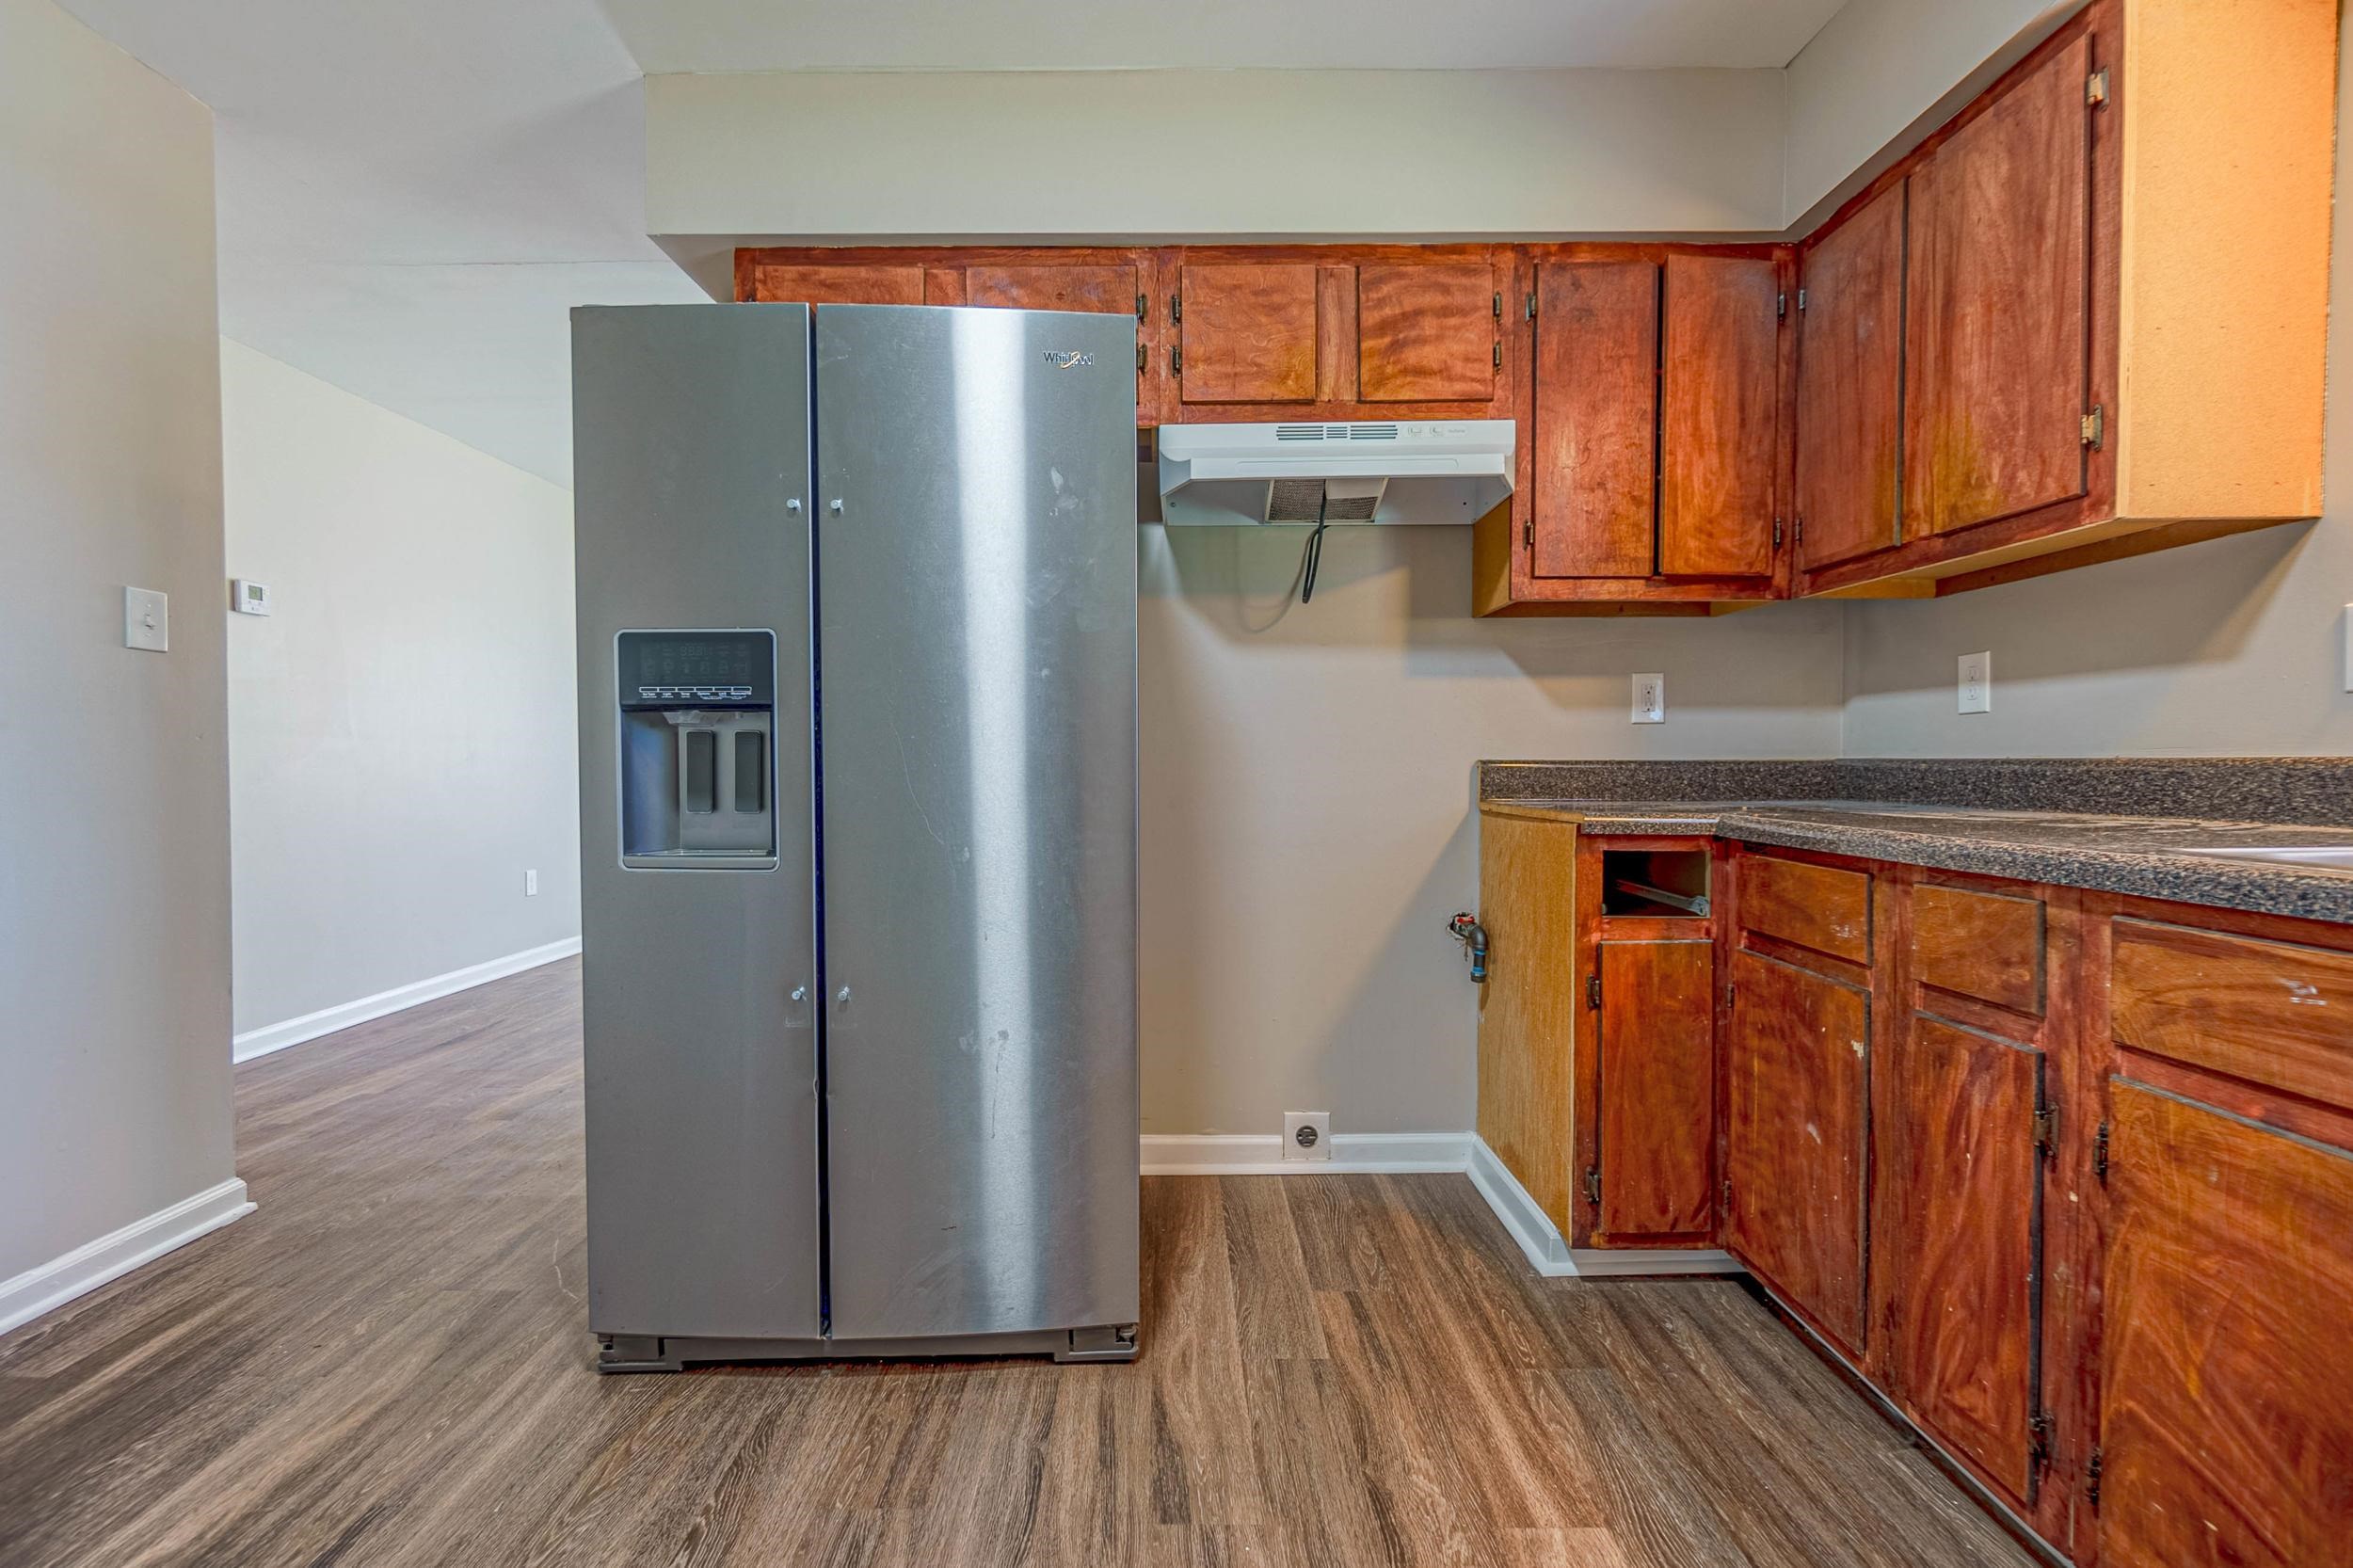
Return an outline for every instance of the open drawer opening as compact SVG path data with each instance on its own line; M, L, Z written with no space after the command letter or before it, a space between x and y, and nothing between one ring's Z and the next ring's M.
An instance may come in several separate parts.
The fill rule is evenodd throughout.
M1602 855L1602 915L1705 919L1710 912L1710 855L1705 849L1675 850L1605 850Z

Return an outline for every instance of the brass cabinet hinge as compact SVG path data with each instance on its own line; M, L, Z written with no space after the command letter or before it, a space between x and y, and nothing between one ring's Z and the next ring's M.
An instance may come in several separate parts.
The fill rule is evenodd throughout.
M2049 1411L2038 1411L2029 1417L2028 1432L2030 1446L2030 1460L2033 1467L2038 1470L2047 1468L2051 1460L2056 1420Z
M2095 107L2105 105L2109 100L2110 73L2108 68L2104 67L2089 74L2087 81L2086 101L2089 105Z
M1526 296L1525 312L1526 319L1534 320L1538 314L1538 296L1535 292L1531 292Z
M2046 1107L2036 1110L2034 1116L2034 1145L2041 1158L2049 1159L2055 1156L2057 1137L2058 1112L2056 1108Z
M2110 1128L2108 1122L2103 1121L2096 1130L2093 1150L2093 1171L2096 1178L2105 1186L2108 1180Z
M1522 538L1524 546L1532 552L1533 542L1533 523L1532 515L1523 520Z
M2082 445L2097 450L2103 446L2105 430L2104 407L2095 405L2092 409L2082 417L2080 428Z
M1799 514L1794 519L1792 542L1799 545L1802 543L1804 520L1802 515Z
M2090 1453L2086 1467L2084 1494L2087 1505L2095 1509L2100 1505L2101 1484L2104 1463L2102 1449L2095 1445Z
M1586 992L1588 1009L1598 1009L1601 1005L1601 978L1597 971L1587 976Z
M1722 1179L1720 1191L1721 1209L1723 1214L1728 1215L1733 1202L1733 1183L1731 1177L1727 1176Z
M1139 342L1136 358L1136 366L1139 372L1145 370L1147 363L1146 347Z
M1784 523L1782 519L1776 517L1773 521L1771 537L1772 549L1777 552L1782 548L1784 540Z
M1501 346L1499 341L1493 345L1492 362L1495 369L1500 370L1501 366Z
M1797 308L1801 312L1807 309L1808 299L1808 290L1801 286L1797 292Z
M1492 309L1494 319L1500 320L1502 316L1502 297L1500 292L1496 292L1493 296L1493 304Z
M1170 315L1169 319L1173 322L1181 322L1181 296L1173 293L1170 296Z
M1171 345L1170 354L1171 376L1181 376L1181 346Z
M1583 1190L1589 1203L1597 1207L1601 1201L1601 1173L1599 1165L1588 1167L1583 1176Z
M1776 307L1776 313L1777 319L1785 319L1788 312L1788 297L1786 292L1777 293Z
M1138 320L1142 321L1147 319L1148 300L1146 294L1139 293L1135 299L1135 312Z
M1723 990L1723 1002L1726 1007L1730 1007L1734 1004L1737 993L1737 983L1726 981Z

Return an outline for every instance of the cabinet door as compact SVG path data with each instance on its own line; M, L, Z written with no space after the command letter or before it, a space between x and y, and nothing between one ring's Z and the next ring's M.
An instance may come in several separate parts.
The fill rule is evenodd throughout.
M1666 259L1664 276L1658 567L1665 575L1737 577L1769 575L1772 568L1777 479L1781 449L1778 274L1770 259L1677 254Z
M1732 1032L1725 1048L1727 1175L1732 1185L1724 1229L1725 1244L1781 1295L1850 1352L1863 1347L1864 1221L1869 1011L1868 993L1756 953L1737 954Z
M2183 1564L2297 1565L2347 1562L2353 1544L2353 1156L2126 1080L2113 1083L2109 1240L2104 1304L2100 1547L2103 1568L2179 1568Z
M1500 281L1486 263L1366 264L1357 267L1358 397L1366 403L1489 402L1500 376L1498 321Z
M1648 262L1545 264L1539 268L1534 384L1532 572L1539 577L1647 577L1656 566L1655 464L1657 414L1657 269Z
M1713 945L1705 940L1603 943L1598 946L1602 1007L1597 1032L1599 1205L1595 1245L1644 1245L1705 1239L1713 1204Z
M1899 184L1881 193L1803 255L1799 325L1795 497L1801 561L1809 569L1894 546L1897 537L1897 473L1901 381L1904 188Z
M1903 480L1905 534L1910 538L2000 519L2078 496L2085 488L2086 464L2081 427L2088 394L2089 111L2085 101L2090 45L2087 36L2057 51L1945 141L1911 174Z
M1483 814L1480 823L1480 916L1490 941L1490 976L1479 994L1477 1124L1480 1134L1564 1236L1572 1234L1573 1152L1571 1143L1573 1031L1581 1002L1574 948L1577 824Z
M1316 401L1320 320L1318 266L1312 264L1188 263L1179 269L1180 397L1185 404L1308 404Z
M1003 264L963 267L965 305L1137 315L1145 285L1139 266L1115 264Z
M799 302L812 304L921 304L925 301L923 267L915 264L768 264L755 267L750 298L761 302Z
M1877 1272L1895 1298L1894 1344L1886 1346L1895 1390L1916 1420L1977 1464L2023 1503L2032 1499L2030 1421L2039 1408L2041 1165L2034 1121L2042 1097L2043 1057L2035 1049L1929 1017L1916 1016L1897 1051L1881 1101L1888 1121L1875 1128L1879 1200L1897 1206L1897 1254Z

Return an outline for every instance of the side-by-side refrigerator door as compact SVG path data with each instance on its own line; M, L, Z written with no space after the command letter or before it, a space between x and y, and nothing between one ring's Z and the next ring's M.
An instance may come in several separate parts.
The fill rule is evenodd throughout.
M1013 311L821 306L815 309L832 1335L837 1340L1046 1330L1133 1322L1138 1304L1138 1112L1136 1054L1134 323L1128 317Z
M822 1328L811 709L808 311L798 304L583 309L573 313L576 542L589 1326L605 1335L819 1339Z

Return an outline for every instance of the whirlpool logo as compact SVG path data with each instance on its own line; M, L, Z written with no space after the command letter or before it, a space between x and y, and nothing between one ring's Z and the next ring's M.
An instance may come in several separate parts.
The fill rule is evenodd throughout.
M1043 360L1051 368L1065 369L1090 367L1095 364L1095 356L1090 352L1048 350L1042 352Z

